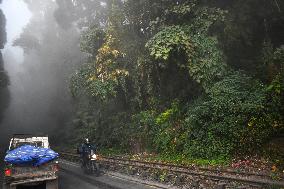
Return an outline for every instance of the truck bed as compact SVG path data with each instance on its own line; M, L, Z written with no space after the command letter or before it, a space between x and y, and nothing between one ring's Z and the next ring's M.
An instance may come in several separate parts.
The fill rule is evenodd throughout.
M50 149L47 153L46 150L50 148L49 143L48 136L46 135L17 134L14 134L10 141L9 147L7 153L7 160L5 159L6 164L5 169L5 174L4 181L3 185L4 189L15 189L19 185L31 186L44 184L46 187L46 189L58 189L58 161L55 160L59 155ZM52 154L53 158L49 158L45 157L45 153ZM44 160L40 158L43 157L48 158L43 161L38 160ZM13 154L8 154L10 152ZM16 159L21 158L23 159Z
M18 166L12 165L11 168L11 175L10 177L6 177L6 183L12 185L24 184L29 183L38 182L42 181L49 180L57 179L57 172L58 168L56 163L50 162L50 163L42 165L37 167L29 166Z

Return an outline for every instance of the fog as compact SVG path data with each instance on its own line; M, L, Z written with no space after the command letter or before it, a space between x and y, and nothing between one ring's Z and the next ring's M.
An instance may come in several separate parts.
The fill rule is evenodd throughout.
M23 61L23 51L21 48L17 47L13 47L12 44L15 39L15 38L19 37L21 33L23 28L29 21L31 17L31 13L28 9L27 5L22 1L24 0L5 0L1 5L1 7L5 15L7 22L6 21L7 42L4 51L8 50L12 53L17 63L13 62L10 62L9 65L11 64L15 64L19 63Z
M53 14L58 8L56 1L36 0L37 1L29 0L24 1L18 0L8 0L3 6L7 21L8 42L4 52L4 60L10 79L10 84L9 88L10 94L10 105L4 114L4 118L1 124L1 142L7 142L7 137L14 133L44 133L48 134L64 132L63 128L68 122L72 113L72 100L68 89L69 77L83 60L79 47L79 39L80 35L79 31L76 27L72 26L64 28L58 24Z

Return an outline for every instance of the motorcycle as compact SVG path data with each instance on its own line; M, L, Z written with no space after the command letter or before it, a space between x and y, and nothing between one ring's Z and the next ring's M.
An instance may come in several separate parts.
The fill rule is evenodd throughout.
M82 161L81 159L81 165L83 166L81 166L84 172L84 173L89 174L96 174L94 175L99 176L100 172L99 163L97 162L98 158L94 151L95 150L91 150L89 154L84 158L86 158L85 160L85 164L83 159Z

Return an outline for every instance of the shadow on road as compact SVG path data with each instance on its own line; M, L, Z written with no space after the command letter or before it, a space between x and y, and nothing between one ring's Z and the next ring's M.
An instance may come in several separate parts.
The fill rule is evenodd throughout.
M42 185L32 186L27 186L29 187L25 186L18 186L17 189L45 189L45 184L40 184Z

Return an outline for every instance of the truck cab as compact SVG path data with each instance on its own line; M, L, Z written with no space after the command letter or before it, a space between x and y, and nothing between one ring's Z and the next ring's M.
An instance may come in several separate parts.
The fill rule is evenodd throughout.
M6 163L5 168L5 173L3 189L15 189L19 186L24 186L45 185L45 189L58 189L58 169L59 171L58 161L54 160L50 162L39 166L25 165L15 165ZM10 140L8 151L12 150L24 145L31 145L37 147L46 148L50 148L49 144L48 135L34 135L18 134L13 136Z

